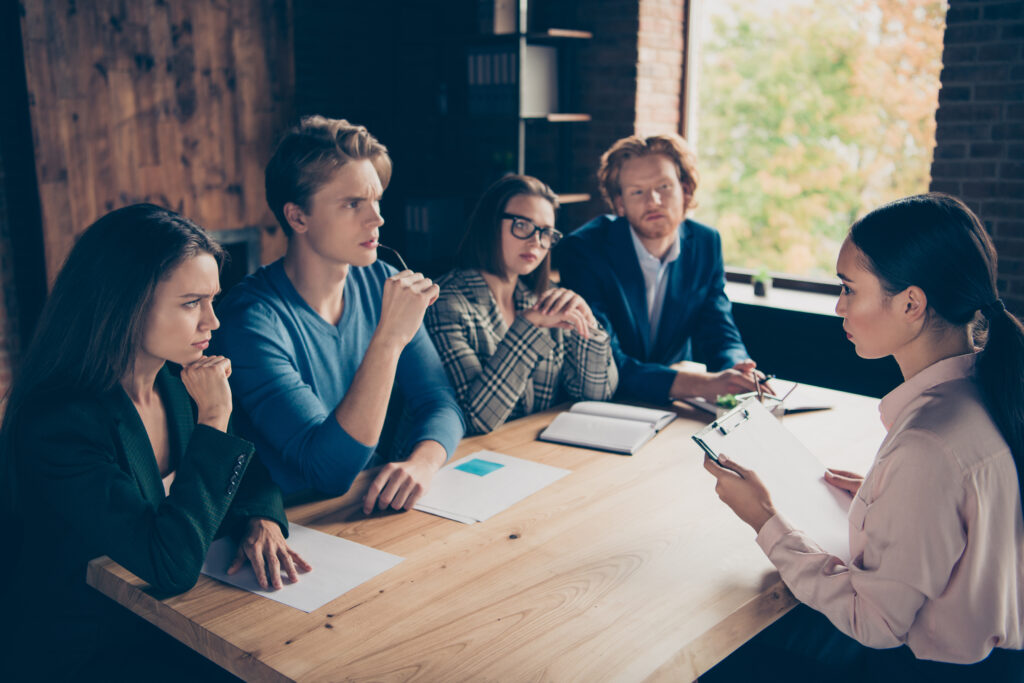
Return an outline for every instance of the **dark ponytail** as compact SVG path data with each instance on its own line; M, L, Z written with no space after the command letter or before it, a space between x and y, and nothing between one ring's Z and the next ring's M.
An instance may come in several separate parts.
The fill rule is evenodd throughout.
M976 325L975 343L985 344L976 361L975 375L986 407L1011 449L1024 502L1024 325L1005 309L997 293L997 256L991 240L977 216L961 200L939 193L930 193L901 199L876 209L851 226L849 239L867 257L867 264L889 293L895 294L912 285L920 287L926 295L929 307L940 319L937 324ZM980 324L982 316L987 322L987 331L982 333Z

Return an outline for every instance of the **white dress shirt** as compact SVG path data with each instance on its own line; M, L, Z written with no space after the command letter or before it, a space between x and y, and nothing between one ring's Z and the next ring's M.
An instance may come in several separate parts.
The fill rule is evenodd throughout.
M665 298L668 278L667 273L668 266L680 256L681 244L678 230L674 241L669 249L663 257L659 259L650 253L639 239L634 228L630 225L630 233L645 284L647 308L650 326L649 331L648 352L655 341L657 334Z

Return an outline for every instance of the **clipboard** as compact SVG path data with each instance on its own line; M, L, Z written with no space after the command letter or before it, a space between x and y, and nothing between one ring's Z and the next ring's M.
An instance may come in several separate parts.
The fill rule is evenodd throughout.
M848 511L853 497L848 493L824 481L825 466L755 398L750 398L691 437L710 458L717 462L719 453L726 453L729 459L757 473L770 493L774 507L797 529L803 532L824 550L846 562L850 560Z

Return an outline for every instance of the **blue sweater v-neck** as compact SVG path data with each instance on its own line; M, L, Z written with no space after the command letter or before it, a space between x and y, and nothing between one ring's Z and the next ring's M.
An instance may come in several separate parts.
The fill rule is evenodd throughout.
M286 496L311 489L333 495L344 494L360 471L370 463L377 445L362 444L346 432L335 419L334 410L347 392L362 361L380 317L384 282L396 270L380 261L367 267L351 267L344 286L344 310L337 325L331 325L310 307L293 286L280 260L256 271L232 289L218 306L221 327L214 335L213 350L230 358L237 430L255 443L257 452ZM439 442L451 456L464 432L463 416L431 340L422 326L400 355L392 403L397 399L404 415L395 442L398 457L405 457L414 445L427 439Z

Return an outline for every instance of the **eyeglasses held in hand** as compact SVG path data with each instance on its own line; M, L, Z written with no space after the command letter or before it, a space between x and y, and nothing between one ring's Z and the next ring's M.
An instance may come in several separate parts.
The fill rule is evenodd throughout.
M396 258L401 266L402 270L411 270L406 264L404 260L401 256L398 251L381 243L378 242L378 248L382 248L387 250L391 252Z
M532 238L535 233L539 233L540 243L543 248L550 248L557 244L564 235L553 228L542 228L538 226L530 219L519 215L508 213L503 213L501 218L506 218L512 221L511 231L514 237L523 240L528 240Z

